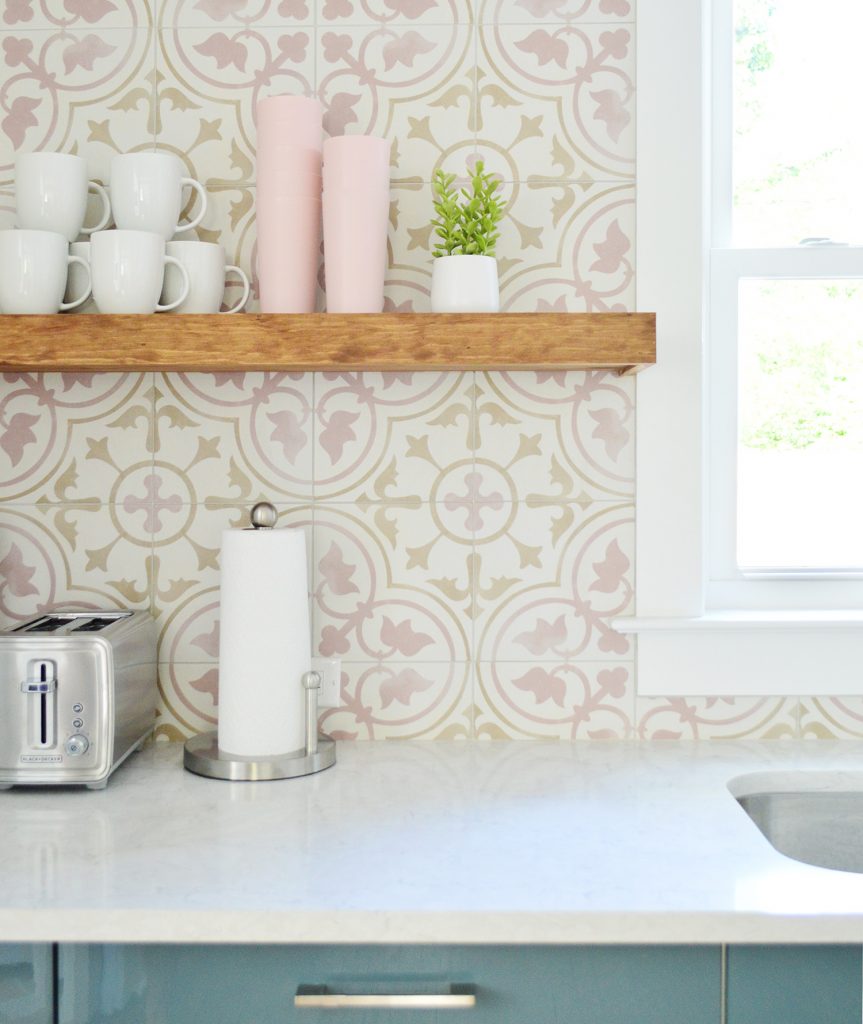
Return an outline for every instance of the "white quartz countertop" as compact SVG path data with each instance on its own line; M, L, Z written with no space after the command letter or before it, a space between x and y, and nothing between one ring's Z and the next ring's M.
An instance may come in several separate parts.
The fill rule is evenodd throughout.
M863 876L804 865L777 853L739 807L728 788L729 781L755 772L763 777L735 783L738 792L757 791L769 772L779 781L791 771L844 772L863 789L863 743L847 742L658 744L408 743L339 744L337 766L316 776L279 782L232 783L200 778L182 770L182 746L158 744L131 758L99 793L76 789L15 789L0 794L0 941L568 943L863 942Z

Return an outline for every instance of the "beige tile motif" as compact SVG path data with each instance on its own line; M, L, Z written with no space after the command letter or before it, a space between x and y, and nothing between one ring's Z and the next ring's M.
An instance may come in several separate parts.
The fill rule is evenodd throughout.
M608 372L563 371L480 372L476 377L477 455L488 452L511 479L516 496L532 503L551 501L619 500L634 495L634 381Z
M477 664L475 737L479 739L556 739L567 740L632 739L635 702L635 690L631 664L582 661L534 664L498 662Z
M48 608L78 608L149 607L150 593L144 566L146 554L116 530L111 509L99 505L85 506L17 506L5 503L0 510L0 618L6 626ZM144 580L141 587L130 587L130 581Z
M152 374L98 374L52 373L48 374L4 374L0 383L0 501L20 503L98 503L112 500L125 474L138 464L151 459L150 439L152 426Z
M798 735L798 707L796 699L780 697L732 698L649 698L639 697L636 703L638 737L643 740L679 740L789 739Z
M800 698L798 707L799 721L799 736L804 739L856 739L863 738L863 697L855 696L821 697Z
M321 729L336 739L466 739L470 737L471 666L466 663L360 663L342 662L341 706L336 709L323 709L320 718Z

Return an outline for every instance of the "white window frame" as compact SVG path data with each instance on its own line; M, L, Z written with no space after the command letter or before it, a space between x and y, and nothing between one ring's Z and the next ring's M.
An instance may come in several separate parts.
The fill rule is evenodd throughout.
M718 92L715 111L711 83L711 43L722 42L716 33L731 32L730 20L712 0L645 0L637 7L637 309L657 312L657 364L637 380L636 501L636 615L614 621L617 629L638 634L637 676L640 695L843 695L863 693L863 584L857 580L710 579L711 540L708 527L708 460L713 438L708 423L710 365L706 331L711 228L718 243L728 245L727 223L712 221L711 189L728 189L730 160L711 168L710 124L730 123L730 86ZM799 277L805 266L834 267L836 250L806 249L786 276ZM733 278L735 309L738 269L729 275L728 262L721 255L713 261L719 285ZM718 489L718 502L736 501L733 490Z

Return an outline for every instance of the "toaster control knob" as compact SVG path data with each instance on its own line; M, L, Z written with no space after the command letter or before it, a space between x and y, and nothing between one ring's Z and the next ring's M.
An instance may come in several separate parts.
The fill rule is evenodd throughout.
M85 754L89 748L89 741L86 736L79 734L75 734L67 739L65 745L65 751L70 756L79 756Z

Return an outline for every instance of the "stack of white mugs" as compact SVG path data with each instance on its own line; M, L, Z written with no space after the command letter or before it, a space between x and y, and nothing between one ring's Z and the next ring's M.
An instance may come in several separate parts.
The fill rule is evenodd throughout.
M206 190L198 181L184 176L181 159L168 151L145 151L116 156L111 163L110 196L101 185L88 179L86 159L75 155L39 152L18 155L15 168L16 229L0 231L0 312L7 314L51 314L67 310L122 314L144 314L156 312L219 313L224 297L226 272L237 273L243 288L242 299L226 312L239 312L249 299L249 280L240 268L227 265L223 246L201 241L172 241L174 234L192 229L203 220L207 206ZM186 185L196 191L201 204L197 215L187 224L179 224ZM89 192L96 193L103 207L97 225L85 228ZM117 228L105 230L112 216ZM77 241L80 234L89 235L89 241Z

